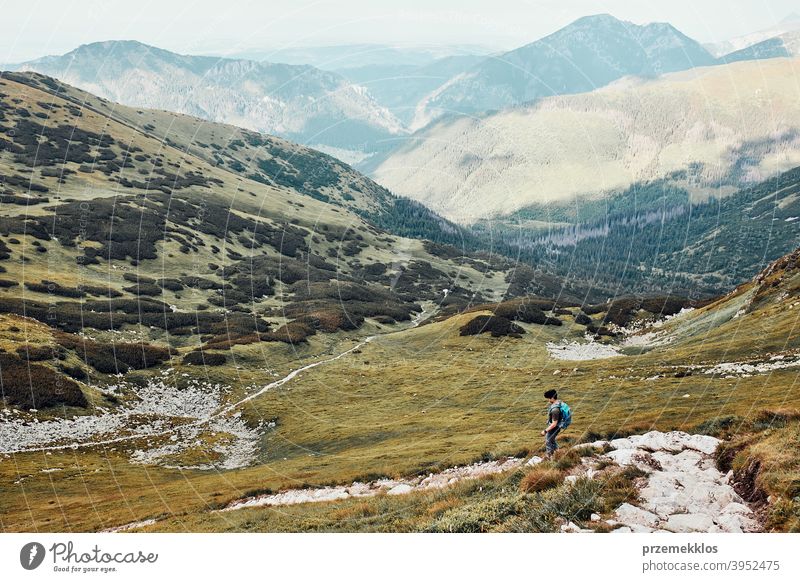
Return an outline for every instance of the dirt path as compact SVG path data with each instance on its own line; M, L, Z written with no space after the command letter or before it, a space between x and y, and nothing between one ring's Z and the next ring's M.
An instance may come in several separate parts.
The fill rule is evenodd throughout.
M219 511L224 512L247 508L266 506L277 506L340 500L357 497L369 497L384 493L391 495L398 495L447 487L461 481L479 478L516 469L523 465L525 459L517 458L506 458L508 459L484 462L458 467L449 468L439 473L431 473L426 476L396 480L384 479L367 483L355 482L350 485L342 486L288 490L283 492L252 497L235 501Z
M189 422L159 430L135 433L112 438L97 440L87 440L62 444L27 447L14 447L14 438L0 438L0 454L8 454L65 450L72 450L97 446L107 446L132 441L162 437L183 433L190 429L202 428L213 422L229 415L246 403L262 395L266 392L279 387L289 382L305 371L336 361L356 351L377 338L403 332L418 326L436 312L423 310L412 319L411 325L400 330L368 336L349 349L334 356L307 364L293 370L283 377L264 386L255 392L239 400L221 407ZM96 435L108 434L110 427L121 429L118 422L109 422L110 417L120 421L129 415L129 410L117 413L83 418L96 419ZM34 430L46 431L51 427L60 423L71 423L71 420L52 420L34 424Z

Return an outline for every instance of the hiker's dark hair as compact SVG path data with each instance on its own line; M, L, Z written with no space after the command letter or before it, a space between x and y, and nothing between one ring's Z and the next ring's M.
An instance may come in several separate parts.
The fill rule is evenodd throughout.
M544 393L544 397L548 399L553 398L557 398L557 391L554 389L550 389Z

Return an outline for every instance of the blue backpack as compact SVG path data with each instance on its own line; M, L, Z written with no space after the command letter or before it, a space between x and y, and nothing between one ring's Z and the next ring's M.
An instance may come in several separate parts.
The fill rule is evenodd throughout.
M570 408L564 401L560 401L558 406L559 406L561 413L561 419L559 423L559 429L563 430L570 426L572 422L572 413Z

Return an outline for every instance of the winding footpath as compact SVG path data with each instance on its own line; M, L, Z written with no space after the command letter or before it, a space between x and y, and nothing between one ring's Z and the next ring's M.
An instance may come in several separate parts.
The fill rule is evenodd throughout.
M99 440L88 440L63 444L31 447L14 448L9 439L0 446L0 454L9 454L66 450L73 450L98 446L105 446L143 439L174 435L189 428L203 427L220 418L229 415L244 404L264 394L289 382L305 371L336 361L356 351L377 338L390 335L417 327L434 313L424 310L413 318L410 326L386 333L368 336L352 347L345 351L326 359L316 361L293 370L283 377L264 386L255 392L239 400L224 406L209 414L186 423L143 434L134 434ZM98 422L98 430L105 432L103 427ZM122 416L126 415L127 411L117 413Z

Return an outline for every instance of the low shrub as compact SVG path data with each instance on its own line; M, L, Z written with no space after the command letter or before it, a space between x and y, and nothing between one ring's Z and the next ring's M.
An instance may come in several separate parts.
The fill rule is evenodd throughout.
M205 349L228 350L235 345L247 345L259 342L264 340L264 335L256 333L252 333L250 334L228 335L211 336L213 337L207 338L206 344L202 347Z
M85 408L88 403L78 384L73 380L62 375L48 367L23 361L9 354L0 353L0 393L7 404L27 409L35 408L40 409L56 406L72 406Z
M359 315L351 315L340 309L328 309L324 310L315 310L297 319L296 321L307 325L317 330L327 333L333 333L339 330L349 331L357 329L364 323L364 317Z
M184 286L182 282L178 279L172 278L165 278L157 280L156 284L163 288L171 291L176 292L183 290Z
M74 366L60 365L59 370L76 380L80 380L82 381L87 379L88 375L82 367L78 366Z
M530 493L539 492L554 488L562 484L564 480L564 474L560 469L538 465L525 474L520 483L520 488L523 493Z
M79 288L87 293L96 296L114 298L120 297L124 294L115 289L108 287L104 287L88 285L83 285Z
M219 366L225 364L228 358L223 354L213 353L209 353L202 350L196 350L185 355L182 361L185 364L204 366Z
M262 335L262 340L280 342L291 344L307 343L307 338L316 334L315 330L306 324L299 322L290 322L273 331Z
M477 335L483 333L491 333L492 337L510 336L514 337L525 333L524 329L505 317L482 315L476 317L460 328L460 336Z
M16 351L20 358L27 361L41 361L59 359L64 359L63 350L56 349L54 346L40 345L26 345L17 348Z
M584 521L589 519L592 513L603 511L605 502L603 495L607 485L599 480L592 480L581 476L569 487L565 487L554 491L546 498L542 509L557 516L569 521L579 520Z
M85 296L85 292L77 288L70 288L64 287L57 283L43 279L40 283L25 282L25 287L30 290L36 292L72 298L79 298Z
M104 344L65 334L63 334L57 338L58 343L67 349L71 349L90 366L99 372L109 374L123 373L132 369L139 370L159 365L171 358L171 353L169 349L143 343L139 344L119 343Z
M521 496L517 495L490 499L467 505L447 511L426 530L430 532L447 533L477 533L490 531L510 518L520 515L525 511L525 501Z
M155 296L163 294L163 289L154 283L150 283L140 282L139 284L126 287L123 287L123 290L137 296Z

